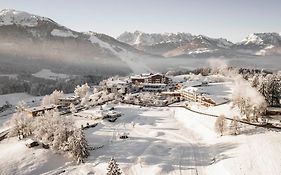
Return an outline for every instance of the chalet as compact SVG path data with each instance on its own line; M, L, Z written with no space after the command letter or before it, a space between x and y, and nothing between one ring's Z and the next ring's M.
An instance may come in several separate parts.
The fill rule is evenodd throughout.
M59 101L59 105L65 107L71 106L69 105L72 104L76 105L80 103L80 98L75 96L70 97L60 98L57 100Z
M190 87L183 89L181 92L182 97L187 100L200 103L200 104L208 107L211 106L215 106L221 104L222 104L228 101L227 99L219 97L213 96L215 95L210 95L195 87Z
M174 92L164 91L166 92L161 92L161 95L165 97L171 97L177 99L179 101L181 99L181 95L182 95L180 91L172 91Z
M33 117L40 116L38 115L43 114L47 111L53 110L56 108L60 107L61 106L53 105L49 105L45 106L42 106L29 108L25 110L27 112L28 116Z
M171 83L171 79L162 74L159 73L155 74L149 73L151 74L141 74L136 76L132 76L131 79L132 83L135 84L145 83L150 84L167 84Z
M198 89L193 87L190 87L183 89L181 93L181 94L184 99L192 101L197 102L198 97L200 94L198 91Z
M120 80L116 80L108 81L106 84L106 90L110 93L116 93L125 94L129 91L131 84L130 85L129 81L123 80L125 81L118 79Z

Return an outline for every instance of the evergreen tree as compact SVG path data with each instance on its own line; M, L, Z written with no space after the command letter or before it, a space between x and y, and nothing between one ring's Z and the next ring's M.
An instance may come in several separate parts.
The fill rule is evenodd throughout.
M77 162L78 163L84 163L84 159L88 157L89 155L88 146L87 141L83 132L81 129L79 129L74 131L73 135L68 138L69 148L71 154Z
M107 171L108 169L107 175L121 175L122 174L120 169L115 159L113 158L111 158L111 159L108 166Z
M265 77L261 76L259 79L259 86L257 86L258 90L264 97L268 105L271 106L280 105L280 101L279 101L281 90L280 76L275 74L274 75L270 74L269 74Z

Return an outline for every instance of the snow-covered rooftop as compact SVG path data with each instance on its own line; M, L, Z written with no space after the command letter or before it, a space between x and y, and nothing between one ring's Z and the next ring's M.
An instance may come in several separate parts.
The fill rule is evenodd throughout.
M159 73L153 73L155 74L151 73L144 73L142 74L131 76L131 78L135 78L142 79L147 78L157 75L165 76L163 74Z
M27 111L31 112L40 111L53 109L57 107L56 105L45 105L43 106L33 107L26 109Z

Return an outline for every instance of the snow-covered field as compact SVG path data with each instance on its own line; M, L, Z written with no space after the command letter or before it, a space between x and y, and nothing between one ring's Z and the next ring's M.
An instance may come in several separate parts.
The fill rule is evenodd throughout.
M55 73L48 69L42 69L42 70L34 74L31 74L34 76L40 78L55 80L58 79L64 79L69 78L69 75L63 74Z
M213 129L215 118L200 115L179 107L151 108L126 105L116 105L115 110L122 112L123 116L114 123L104 121L100 123L96 127L85 130L87 139L90 146L99 146L104 145L104 147L91 152L91 156L87 159L86 163L81 165L73 165L70 160L61 155L51 153L51 151L40 148L34 148L30 149L26 148L23 141L19 142L14 139L5 140L0 143L0 155L5 155L0 157L0 168L4 174L38 174L43 173L50 174L59 172L62 174L106 174L107 163L111 157L115 157L121 168L124 174L233 174L281 174L281 169L280 164L281 160L280 133L263 129L257 129L247 126L243 126L242 134L237 136L226 136L220 137L215 133ZM94 122L90 119L67 116L75 119L80 124L86 124L86 122ZM123 140L118 137L125 132L129 133L129 139ZM91 110L82 113L92 114Z
M31 174L29 175L37 174L41 174L58 168L63 165L67 162L69 162L69 159L61 155L56 154L44 149L30 149L25 146L25 141L19 141L15 138L5 140L1 141L0 148L0 164L1 174L5 175L16 174L20 175L21 174Z
M0 164L1 174L17 174L26 175L37 174L86 175L90 174L101 175L106 174L109 160L114 157L124 174L141 175L145 174L149 175L196 174L224 174L222 175L251 174L260 175L267 174L276 175L281 174L281 147L280 132L271 131L263 128L256 128L253 126L241 125L241 134L236 136L227 135L220 137L214 130L214 125L217 118L202 115L181 107L175 107L175 105L168 107L142 107L124 104L109 104L102 107L103 110L113 107L118 112L122 113L122 116L113 123L99 119L101 110L100 106L95 107L65 116L60 116L74 121L77 128L82 125L98 123L96 127L84 130L89 146L94 147L104 146L96 150L90 151L90 155L84 164L77 165L69 158L66 155L58 154L40 147L28 148L25 146L26 140L18 141L17 138L11 138L0 141ZM239 115L239 110L232 107L232 103L228 103L221 105L207 108L193 102L190 102L188 106L194 110L210 114L219 115L224 115L228 117ZM213 83L209 86L201 87L206 91L216 96L231 98L231 89L232 85L229 81L222 83ZM24 100L28 102L33 100L41 101L25 94L11 94L6 96L1 96L1 101L9 100L10 103L15 104L20 100ZM129 139L119 139L125 133L129 133ZM0 126L0 131L6 126ZM9 119L8 115L5 120Z
M6 101L13 105L19 104L17 103L20 101L25 101L27 103L32 103L32 101L37 101L43 97L35 97L30 95L26 93L12 93L14 94L10 94L0 95L0 106L4 105L6 102Z
M87 138L91 146L95 146L106 145L102 148L91 152L91 156L84 165L69 167L66 170L65 174L86 174L91 172L95 174L105 174L108 160L114 156L125 174L229 174L281 174L281 169L280 164L281 160L280 156L280 133L263 129L257 129L247 126L243 126L242 134L238 136L226 136L220 137L215 133L213 128L215 119L197 114L182 108L140 108L137 106L119 105L115 109L125 114L114 123L103 122L93 129L86 130ZM129 139L125 140L120 140L118 136L124 132L129 132Z

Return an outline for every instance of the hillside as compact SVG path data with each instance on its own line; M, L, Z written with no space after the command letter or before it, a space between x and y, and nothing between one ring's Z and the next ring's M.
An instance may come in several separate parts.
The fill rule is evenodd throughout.
M133 71L136 71L131 62L138 62L137 58L141 55L142 57L150 56L134 48L127 44L120 42L109 36L92 32L83 33L74 31L68 28L63 26L48 18L10 9L5 9L0 12L0 35L1 39L0 44L0 57L1 65L6 65L0 67L0 72L17 73L20 71L24 71L34 73L44 68L50 69L56 72L62 73L85 74L90 73L103 74L107 74L111 75L116 74L126 74ZM111 69L107 69L110 65Z

